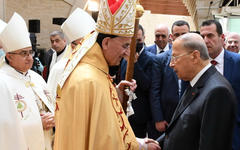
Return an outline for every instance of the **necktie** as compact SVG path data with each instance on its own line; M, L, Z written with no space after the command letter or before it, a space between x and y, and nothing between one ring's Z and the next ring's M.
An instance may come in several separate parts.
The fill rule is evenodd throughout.
M211 64L215 66L216 64L217 66L218 62L214 60L211 60Z
M164 52L164 50L160 50L159 54Z

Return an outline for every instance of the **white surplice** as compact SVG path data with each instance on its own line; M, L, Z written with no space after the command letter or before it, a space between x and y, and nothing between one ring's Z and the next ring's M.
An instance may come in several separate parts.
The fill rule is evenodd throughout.
M0 131L6 128L5 133L0 132L0 139L6 134L11 133L15 130L18 130L17 136L10 134L5 141L13 139L17 142L22 141L23 145L26 144L27 148L26 150L51 150L52 136L52 130L44 131L42 125L40 114L49 111L54 113L54 105L52 97L46 87L46 84L42 77L36 73L30 70L25 75L17 71L13 68L4 62L0 69L0 87L1 103L6 103L10 109L8 111L4 111L5 117L0 117L0 123L8 121L8 124L0 124ZM3 143L7 146L10 145L7 143ZM14 145L16 142L10 142ZM18 150L22 150L21 148L17 148ZM0 148L1 149L2 144L0 140L1 145ZM24 135L24 138L21 137ZM0 106L4 107L3 105Z

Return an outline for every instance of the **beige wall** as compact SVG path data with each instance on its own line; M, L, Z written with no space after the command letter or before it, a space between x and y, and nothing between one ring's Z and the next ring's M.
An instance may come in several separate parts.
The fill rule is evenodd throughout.
M15 11L19 13L25 20L28 25L28 19L39 19L40 21L40 33L35 34L37 35L38 44L40 44L39 48L44 48L48 49L50 48L50 44L49 35L52 31L57 30L61 30L59 25L56 25L52 24L52 18L57 17L64 17L66 18L71 12L73 7L72 5L83 8L84 4L86 0L55 0L5 0L5 5L6 9L5 21L8 21ZM0 2L4 1L4 0L0 0Z
M191 31L195 31L196 30L193 22L191 17L190 16L186 16L170 15L169 15L151 14L150 11L145 11L144 15L140 18L140 23L143 27L145 30L146 35L145 42L148 45L153 44L155 39L154 32L156 25L161 24L166 24L169 28L171 32L171 27L173 23L174 22L178 20L183 20L187 21L190 25L190 29Z
M60 25L52 25L52 17L66 17L77 7L83 8L87 0L0 0L0 18L7 22L15 11L19 13L23 17L27 23L29 19L40 19L40 28L41 32L36 34L37 36L38 44L40 44L39 48L43 48L50 49L49 33L55 30L60 30ZM188 21L191 27L191 30L196 30L193 23L191 17L183 16L175 16L163 15L151 14L150 11L146 11L140 20L140 24L142 24L146 32L146 44L148 45L154 43L154 29L157 24L163 23L171 27L172 23L177 20L182 19ZM5 12L4 10L5 7Z
M0 19L5 20L4 15L5 17L4 13L5 15L5 0L0 0Z

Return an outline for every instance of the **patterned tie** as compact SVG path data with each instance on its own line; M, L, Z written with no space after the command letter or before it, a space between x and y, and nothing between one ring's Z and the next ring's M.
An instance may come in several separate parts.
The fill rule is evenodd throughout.
M219 63L218 62L214 60L211 60L211 64L215 66Z

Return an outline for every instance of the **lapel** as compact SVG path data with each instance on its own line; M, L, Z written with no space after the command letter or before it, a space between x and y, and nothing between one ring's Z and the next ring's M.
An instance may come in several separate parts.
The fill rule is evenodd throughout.
M144 48L137 61L138 61L138 64L142 66L144 69L145 66L148 62L148 57L146 57L146 53L145 48Z
M196 98L200 93L202 88L203 88L205 84L209 77L217 71L214 66L211 66L199 79L192 89L191 87L186 89L175 111L171 121L167 129L167 131L171 129L174 125L174 124L178 119L180 116L184 111Z
M184 111L192 102L198 95L199 94L199 90L197 89L200 88L195 86L193 87L188 87L185 91L175 111L171 121L169 125L169 127L172 126L172 125Z
M155 43L153 51L155 55L156 53L157 55L157 45Z
M224 66L223 73L224 77L230 81L232 78L232 72L233 68L232 70L233 64L233 58L230 56L228 51L224 50Z

